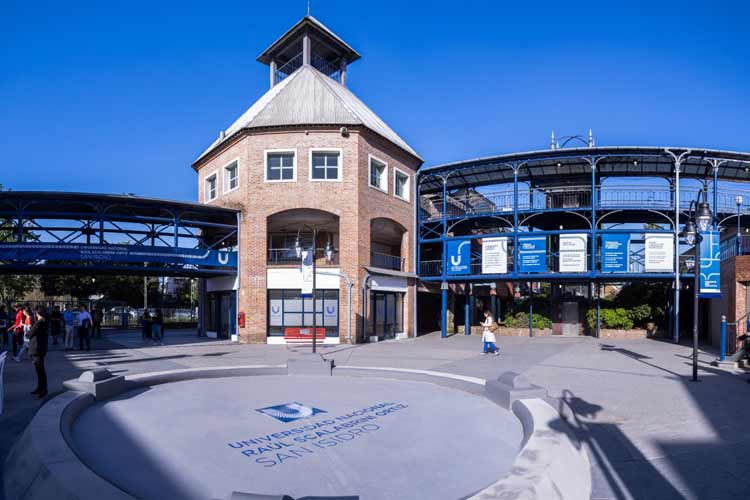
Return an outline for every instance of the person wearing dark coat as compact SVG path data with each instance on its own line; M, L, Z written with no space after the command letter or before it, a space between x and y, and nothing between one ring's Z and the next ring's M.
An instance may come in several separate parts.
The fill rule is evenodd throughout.
M37 395L39 399L45 398L48 392L46 371L44 365L44 360L48 350L48 324L46 316L46 311L40 307L36 311L36 321L29 332L28 351L33 361L37 377L37 388L30 394Z

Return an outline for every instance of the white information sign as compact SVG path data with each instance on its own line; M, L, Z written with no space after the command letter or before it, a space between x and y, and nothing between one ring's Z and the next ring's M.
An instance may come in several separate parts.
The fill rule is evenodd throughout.
M645 272L674 272L674 235L670 234L654 234L645 234Z
M588 234L561 234L559 238L559 272L564 273L578 273L587 271L587 248Z
M507 245L508 241L508 237L497 237L493 238L482 238L482 274L506 274L508 270Z

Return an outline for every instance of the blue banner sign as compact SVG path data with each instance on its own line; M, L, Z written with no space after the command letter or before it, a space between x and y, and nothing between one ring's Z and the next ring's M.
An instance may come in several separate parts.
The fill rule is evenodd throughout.
M519 259L519 272L524 273L543 273L547 271L547 236L539 236L535 237L518 237L519 247L517 254Z
M720 277L720 237L719 232L714 230L702 234L702 239L700 243L700 287L699 296L703 298L717 298L721 297Z
M35 261L71 261L127 263L157 263L181 265L187 264L192 265L237 268L237 256L236 252L201 249L127 245L72 244L52 243L19 243L17 244L0 244L0 260Z
M448 254L447 252L447 262L448 266L447 270L447 274L457 275L458 274L471 274L470 258L471 240L449 240L447 243Z
M605 273L620 273L628 271L629 253L629 234L602 234L602 250L601 271Z

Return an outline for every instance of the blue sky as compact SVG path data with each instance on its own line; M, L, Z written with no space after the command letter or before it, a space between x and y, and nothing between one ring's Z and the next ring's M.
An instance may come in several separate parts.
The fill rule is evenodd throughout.
M750 151L750 2L606 2L392 1L364 2L313 0L312 13L362 53L363 58L350 67L349 86L424 157L427 165L487 155L547 147L551 128L559 135L584 133L591 127L599 145L681 145ZM17 190L33 189L120 193L193 200L198 186L190 162L267 89L269 72L254 57L305 13L306 0L194 2L17 2L5 0L0 6L3 29L0 35L0 150L3 160L0 183Z

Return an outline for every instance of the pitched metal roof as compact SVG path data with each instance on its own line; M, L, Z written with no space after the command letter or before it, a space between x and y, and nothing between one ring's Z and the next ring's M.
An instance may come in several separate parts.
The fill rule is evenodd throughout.
M251 128L311 125L361 125L369 129L421 160L418 154L379 117L346 87L310 66L302 66L288 77L270 89L244 113L205 151L198 157L198 161L238 131Z
M258 56L257 60L265 65L271 63L271 54L273 53L302 30L307 27L311 27L318 30L328 38L330 42L335 43L341 51L346 53L348 63L352 63L361 57L359 53L321 22L312 16L307 15L299 21L276 40Z
M612 147L591 147L533 151L494 156L420 168L420 190L424 193L441 191L443 185L438 176L448 176L448 189L455 189L513 182L513 163L519 166L519 180L542 186L581 182L585 183L590 179L591 161L596 160L599 175L605 177L667 177L674 174L675 155L684 155L681 165L681 177L702 179L711 178L713 170L711 160L717 165L719 179L727 181L750 182L750 153L685 147L616 146Z

